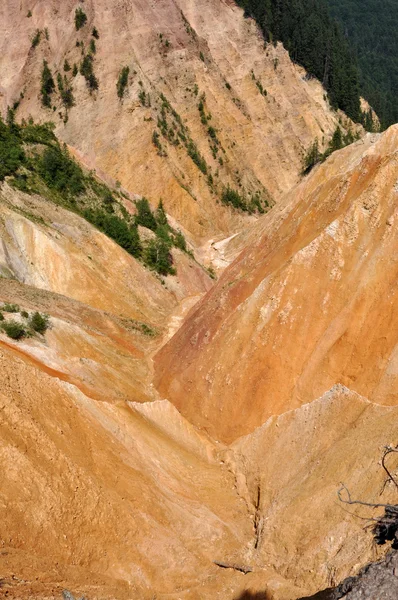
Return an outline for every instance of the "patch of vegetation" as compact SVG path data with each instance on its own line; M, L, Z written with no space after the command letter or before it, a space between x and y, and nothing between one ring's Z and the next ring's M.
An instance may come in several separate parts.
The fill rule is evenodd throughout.
M30 9L27 14L27 18L31 18L32 16L32 12Z
M26 336L27 332L25 328L22 324L17 321L10 320L8 321L3 321L0 326L2 330L6 333L8 337L15 340L19 340Z
M91 39L89 45L89 52L92 54L96 54L96 47L95 40L93 39Z
M44 60L43 65L41 77L41 97L42 105L48 108L52 107L51 106L51 97L55 89L55 83L50 69L46 60Z
M36 48L39 44L41 39L41 36L42 32L38 29L37 29L32 39L31 46L32 48Z
M62 148L57 145L46 148L42 154L36 159L36 170L48 187L66 196L69 200L73 200L75 196L83 193L86 190L85 177L81 168L70 156L66 147Z
M86 23L87 21L87 17L81 7L78 7L75 12L75 27L77 31L81 29Z
M126 88L128 84L128 79L130 70L128 66L124 66L121 70L119 74L117 84L116 83L117 90L117 94L120 100L121 99L122 99L124 95Z
M49 326L49 319L48 315L42 314L38 312L34 312L31 316L29 320L29 325L32 330L43 335L47 330Z
M324 162L332 153L351 144L359 139L359 135L354 135L350 130L344 135L341 129L338 125L324 153L319 151L319 143L317 138L308 150L303 159L302 171L302 175L306 175L313 169L316 164Z
M20 312L20 308L18 304L5 303L1 308L2 311L8 313L16 313Z
M73 90L71 83L67 80L66 74L63 79L61 75L62 74L58 73L57 78L57 82L60 95L62 102L66 109L69 109L73 107L75 103L74 101Z
M67 59L66 58L64 62L64 66L63 68L65 72L69 72L71 69L70 65Z
M151 230L156 231L158 224L155 217L152 212L148 201L145 197L141 199L136 201L137 213L135 217L135 223Z
M97 90L99 86L98 80L95 75L93 65L94 60L92 54L86 54L83 59L80 66L80 73L85 77L87 85L91 92Z
M86 219L113 240L130 254L136 258L140 258L142 253L142 247L136 226L127 224L125 220L113 214L110 214L103 210L99 209L88 209L83 213Z
M161 275L175 275L176 271L173 266L173 261L169 244L164 240L159 237L157 239L149 241L144 253L144 259L145 263L150 269L154 270Z
M258 191L249 198L241 194L236 190L232 189L229 185L222 191L221 200L223 204L232 206L233 208L250 214L257 213L263 214L269 206L269 202L268 199L262 197Z
M0 181L11 175L10 184L26 193L34 192L82 216L133 256L142 261L144 265L162 275L175 274L171 251L172 247L176 247L191 255L182 232L174 230L169 224L162 200L153 212L146 198L136 201L137 214L132 217L118 199L120 192L114 193L104 184L95 178L93 174L86 174L70 155L65 145L61 146L53 133L54 124L35 125L32 119L19 125L14 120L13 111L9 111L7 124L0 119ZM138 230L139 225L154 232L156 237L148 242L141 242ZM19 307L5 304L1 310L6 311L12 310L19 311ZM34 215L27 215L28 218L37 219ZM32 324L30 328L36 331Z
M20 166L25 163L26 156L22 146L22 141L18 135L18 129L15 129L15 126L8 126L0 119L0 183L8 175L15 174Z
M99 33L96 27L94 26L92 30L92 36L96 39L98 40L99 38Z

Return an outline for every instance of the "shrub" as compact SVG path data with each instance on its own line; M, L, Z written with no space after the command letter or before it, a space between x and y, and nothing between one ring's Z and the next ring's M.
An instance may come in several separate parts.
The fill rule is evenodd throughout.
M157 223L155 218L152 212L148 201L145 197L141 199L136 201L137 213L135 217L135 223L142 226L155 231L157 227Z
M134 225L129 227L124 220L113 214L111 215L104 211L96 209L98 210L86 210L84 213L85 218L102 231L130 254L138 259L141 255L142 249L137 228Z
M63 67L65 72L67 72L71 70L70 64L69 63L67 59L65 59L64 63L64 67Z
M75 14L75 26L77 31L83 27L86 23L87 21L87 17L81 7L80 7L76 9Z
M37 29L32 39L32 45L31 43L32 48L36 48L39 44L41 39L41 31L38 29Z
M45 333L49 326L49 319L48 315L43 315L38 312L34 312L30 318L29 323L30 327L36 332L41 334Z
M23 318L27 318L29 317L29 313L26 311L24 310L20 312L20 313Z
M92 31L92 35L94 38L98 40L99 38L99 34L97 29L95 28L97 27L93 27Z
M129 68L128 66L124 66L120 71L116 87L117 87L117 94L120 99L122 99L124 95L125 91L126 88L128 84Z
M4 321L4 316L2 312L0 312L0 321Z
M161 275L175 274L176 270L172 267L173 262L169 247L169 246L162 238L156 238L155 240L151 240L145 250L144 255L144 261L147 266Z
M76 76L78 73L78 68L76 63L75 62L73 68L72 73L73 77L77 77Z
M70 158L66 148L62 150L58 147L47 147L42 155L38 160L37 165L37 170L48 186L49 187L61 193L71 196L75 196L81 194L85 189L84 175L82 170L79 165Z
M163 202L161 199L156 210L155 216L158 226L168 226L168 222L166 213L164 209Z
M1 329L7 334L7 336L15 340L19 340L26 335L26 331L23 325L16 321L12 320L8 321L3 321L1 325Z
M187 251L187 247L185 238L181 231L177 231L174 237L174 245L178 248L185 252Z
M47 107L47 108L51 107L51 96L55 89L55 83L48 65L47 60L43 60L43 65L41 79L41 97L43 106Z
M16 304L6 303L2 306L2 311L9 313L16 313L20 311L20 307Z
M89 48L89 52L93 54L97 53L96 52L96 47L95 40L93 39L90 40Z
M3 181L6 176L9 175L14 174L17 170L25 161L25 154L18 133L12 128L7 126L2 120L0 115L0 181Z
M80 73L85 77L88 88L89 87L90 91L97 90L99 86L97 78L94 74L93 67L93 59L92 55L88 54L89 55L84 56L83 60L80 66Z
M224 189L222 194L221 199L224 204L231 204L234 208L244 210L242 211L247 211L247 205L245 199L237 191L232 189L228 185L228 187Z
M60 73L58 73L57 78L58 87L61 99L66 109L68 109L74 106L74 102L73 89L66 76L65 75L63 80Z
M206 175L207 173L207 165L205 160L201 155L195 143L191 140L188 144L187 149L188 154L193 161L197 166L202 173Z

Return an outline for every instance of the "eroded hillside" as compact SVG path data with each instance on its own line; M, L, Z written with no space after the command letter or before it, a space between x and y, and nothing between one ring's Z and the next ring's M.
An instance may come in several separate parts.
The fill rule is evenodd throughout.
M396 151L398 139L398 129L393 127L380 137L371 137L335 154L292 191L275 209L256 226L252 243L229 268L172 340L157 356L157 380L160 393L171 399L183 414L216 437L228 442L251 431L273 414L282 413L314 399L338 382L381 404L396 404L396 340L397 264L395 258L397 243L396 213L397 181Z
M257 194L265 208L296 183L302 164L302 156L316 137L322 144L329 140L338 122L338 116L330 109L322 87L316 80L307 78L304 70L292 63L282 45L266 46L253 20L243 18L243 11L230 2L216 1L169 0L153 3L140 1L108 3L101 0L87 0L83 7L72 0L57 2L5 0L0 7L0 90L4 107L19 101L17 117L55 121L60 138L70 144L85 163L131 192L146 195L154 205L163 197L167 211L184 227L194 241L199 242L238 231L248 216L220 203L224 187L229 186L248 201ZM48 64L56 86L47 98L53 109L42 107L41 86L44 59ZM116 84L124 66L130 68L120 98ZM75 11L78 6L83 10L87 21L76 31ZM71 108L64 97L69 89L73 99Z
M66 590L89 599L239 600L252 596L269 600L296 600L338 583L376 555L358 507L349 512L336 498L341 481L358 497L371 502L396 500L394 485L386 485L377 461L385 444L396 444L396 384L398 127L380 135L369 135L331 156L301 179L302 156L316 138L324 149L342 116L331 111L321 85L292 63L281 45L265 45L255 26L232 2L200 0L54 2L6 0L0 7L0 89L4 105L20 101L1 128L0 223L0 591L13 600L55 600ZM250 211L225 206L220 199L227 185L251 203ZM50 126L16 125L30 114L43 121L53 118L58 136L68 144L69 151L58 144ZM46 78L50 107L42 107L41 80L44 59L54 79L54 90ZM210 259L222 273L219 280L200 263ZM161 248L167 249L165 262L157 263ZM67 92L73 92L73 105L66 109ZM277 204L268 212L263 199ZM140 198L147 194L154 212Z

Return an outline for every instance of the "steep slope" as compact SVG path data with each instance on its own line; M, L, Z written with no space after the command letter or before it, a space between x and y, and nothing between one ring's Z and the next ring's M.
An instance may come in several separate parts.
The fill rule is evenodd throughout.
M155 4L141 1L108 3L103 0L89 0L83 4L87 22L77 32L74 21L77 4L74 0L62 2L38 0L33 3L25 0L19 4L6 0L0 8L0 87L3 109L19 101L18 118L33 116L42 120L55 119L58 135L75 149L88 166L121 183L130 192L147 195L154 204L162 197L168 210L197 242L236 231L248 217L218 203L223 187L229 185L243 194L257 193L269 203L295 184L301 167L302 155L316 137L327 142L336 127L339 116L328 107L321 84L308 78L304 70L293 64L282 46L265 45L254 22L243 18L243 11L230 2L202 0L165 0ZM55 81L58 73L73 89L75 106L66 110L57 91L49 95L55 111L41 107L40 94L43 60L47 60ZM93 71L100 88L90 93L82 74L73 75L73 65L80 67L93 41L96 54L91 51ZM116 82L123 66L130 68L122 100L117 97ZM41 32L38 44L33 47L32 42L37 31ZM92 37L93 26L98 31L99 39ZM203 112L197 109L204 94ZM71 71L64 71L65 59L69 64Z
M386 404L396 404L396 375L397 263L395 259L397 243L396 210L397 178L396 151L398 139L398 127L393 127L380 137L371 137L336 153L284 199L256 228L257 238L228 269L175 336L157 355L157 386L162 395L170 399L185 416L217 438L229 441L252 430L273 414L278 414L312 400L336 383L343 383L374 401Z

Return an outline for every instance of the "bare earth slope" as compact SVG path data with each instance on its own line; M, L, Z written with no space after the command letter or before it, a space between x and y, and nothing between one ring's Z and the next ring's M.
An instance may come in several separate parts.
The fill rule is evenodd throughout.
M379 137L371 137L336 153L288 195L256 228L258 237L228 269L175 336L156 356L158 389L163 396L169 398L186 417L218 438L229 442L264 422L270 415L280 413L312 400L339 382L375 401L384 404L396 404L397 284L397 161L398 127L393 127Z
M292 63L282 45L266 47L253 21L243 19L243 11L230 2L222 0L164 0L160 2L87 0L83 7L88 19L83 28L76 32L74 21L76 1L37 0L33 2L6 0L0 5L0 97L3 111L23 94L17 114L19 119L33 115L36 119L56 121L58 135L74 148L87 165L118 181L131 192L147 195L154 204L162 197L168 210L198 242L214 236L226 236L248 220L216 202L226 184L244 193L259 191L265 197L277 198L296 183L304 152L317 136L321 143L330 139L339 117L329 108L322 86L315 80L308 80L304 71ZM43 59L48 61L54 77L59 73L72 84L76 104L68 112L68 121L58 94L53 94L54 111L42 108L39 96ZM94 59L94 72L99 82L99 90L89 94L83 75L64 71L64 60L79 66L89 46L94 25L99 32ZM172 144L182 126L206 160L213 185L191 160L181 136L178 147ZM122 66L130 67L129 81L122 101L117 98L116 83ZM198 107L202 93L206 96L204 111L210 121L203 125ZM165 118L171 137L167 141L156 124ZM40 44L32 49L31 41L36 30L42 31ZM213 156L214 140L208 132L209 125L214 128L219 142ZM161 152L152 144L155 129L160 133ZM163 116L161 93L170 104ZM139 99L145 91L145 107ZM260 84L267 94L262 96Z

